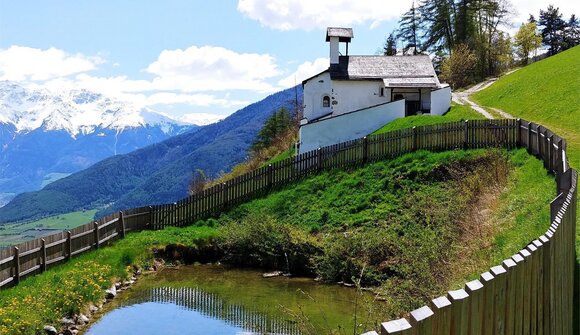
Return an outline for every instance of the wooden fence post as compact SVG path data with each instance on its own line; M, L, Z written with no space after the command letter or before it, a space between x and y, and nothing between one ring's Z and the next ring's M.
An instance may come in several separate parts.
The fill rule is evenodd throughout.
M368 159L368 137L366 136L364 137L363 138L363 151L362 160L363 164L367 163Z
M516 132L516 146L517 148L521 147L521 125L522 123L520 118L517 118L516 127L517 127Z
M67 231L67 238L66 247L67 245L66 258L68 260L70 260L72 256L72 235L70 231Z
M528 121L528 125L527 129L528 133L528 137L526 145L526 147L528 151L528 153L533 153L532 146L532 122Z
M556 169L556 174L558 177L561 176L564 170L563 155L563 139L560 138L560 140L558 142L557 158Z
M99 243L100 245L99 236L99 227L98 222L95 221L94 224L94 235L95 245L96 249L99 249Z
M416 126L413 126L412 129L412 151L416 151L418 147L417 129Z
M548 170L549 171L555 170L552 167L552 143L553 139L552 136L548 137L546 135L547 135L547 131L546 133L545 138L547 145L546 156L545 154L546 158L544 161L547 163L545 165Z
M322 151L320 147L317 150L317 169L319 172L322 168Z
M16 285L19 283L20 279L20 265L19 248L15 246L13 250L14 250L14 260L13 258L15 272L14 277L14 281Z
M119 225L121 238L123 238L124 239L126 235L126 230L124 216L122 211L119 211Z
M45 239L41 239L41 263L42 261L41 268L41 272L45 272L47 270L47 266L46 262L47 260L46 243Z
M463 144L464 149L467 149L469 146L469 120L465 120L464 125L464 146Z
M270 190L273 186L273 168L272 164L268 164L267 171L267 177L268 189Z
M153 224L154 218L154 214L153 207L151 206L149 206L149 223L145 225L147 226L148 224L149 228L149 229L154 230L154 222Z

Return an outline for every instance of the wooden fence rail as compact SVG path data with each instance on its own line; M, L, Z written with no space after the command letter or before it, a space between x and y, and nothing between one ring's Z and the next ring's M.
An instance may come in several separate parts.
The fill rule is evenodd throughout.
M485 333L503 333L506 329L532 329L537 333L567 334L571 326L577 173L569 168L566 155L566 141L542 126L525 120L505 119L501 120L480 120L453 122L398 130L333 145L308 152L259 168L171 204L156 205L126 210L70 230L19 244L11 248L0 250L0 288L16 284L24 277L41 272L76 255L124 237L127 232L149 229L156 230L171 226L182 226L217 215L231 207L262 196L287 184L328 169L346 167L394 157L417 150L441 151L459 149L498 147L508 148L525 147L532 154L543 160L545 167L556 175L558 196L552 203L552 224L549 230L516 255L482 275L480 279L466 284L465 289L451 292L447 296L434 299L431 305L412 312L410 322L404 319L383 323L382 334L447 334L446 329L456 329L455 333L462 333L463 328L480 329ZM481 325L494 324L493 329Z

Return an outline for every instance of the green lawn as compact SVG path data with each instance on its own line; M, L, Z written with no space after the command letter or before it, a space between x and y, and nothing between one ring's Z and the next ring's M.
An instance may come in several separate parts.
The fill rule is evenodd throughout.
M472 100L481 105L499 108L516 117L520 117L546 126L559 135L567 139L570 164L576 169L580 168L580 46L571 49L549 58L532 64L501 78L491 86L473 95Z
M378 134L394 130L418 126L430 125L439 123L456 121L480 119L485 119L482 115L468 106L453 103L449 111L445 114L441 116L422 115L412 116L397 119L387 124L373 133L374 134Z
M12 245L41 236L50 234L52 230L68 230L92 221L97 210L89 210L87 211L80 211L48 217L37 221L22 223L6 224L0 225L0 246L8 246Z

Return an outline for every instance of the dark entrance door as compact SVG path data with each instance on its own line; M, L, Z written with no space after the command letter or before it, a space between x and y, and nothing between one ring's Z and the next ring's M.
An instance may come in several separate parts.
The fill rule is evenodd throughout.
M405 103L405 116L407 116L416 115L417 113L420 109L420 101L410 101L406 100Z

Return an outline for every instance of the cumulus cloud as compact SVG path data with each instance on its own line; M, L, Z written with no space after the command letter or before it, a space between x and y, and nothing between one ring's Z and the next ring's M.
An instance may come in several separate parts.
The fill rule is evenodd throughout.
M398 20L401 14L411 7L411 0L402 1L368 0L361 1L341 0L238 0L238 10L250 18L259 21L262 25L279 30L289 30L300 29L309 30L331 26L350 26L358 24L368 24L372 28L376 27L381 22L394 19Z
M285 78L279 81L278 83L281 87L288 88L300 83L304 80L313 76L325 70L329 67L329 58L319 58L312 62L307 61L298 66L297 70L293 73Z
M265 80L278 76L281 72L276 65L274 57L268 54L246 53L239 53L222 47L210 46L192 46L186 49L163 50L157 60L148 66L146 71L157 76L153 81L154 88L168 90L178 90L186 92L201 91L247 90L263 92L269 92L276 89Z
M521 23L525 23L531 13L537 20L539 17L540 8L545 11L550 3L543 0L511 0L512 4L515 9L515 16L512 21L517 29ZM560 0L556 3L551 3L556 7L560 9L560 13L563 13L563 19L567 21L572 13L573 14L580 15L580 1L576 0Z
M6 80L23 81L28 80L39 81L62 77L93 70L100 64L105 61L98 56L90 57L80 54L69 54L61 50L54 48L45 49L47 50L21 46L12 46L7 49L0 49L0 80Z
M181 94L170 92L162 92L158 93L155 93L147 97L146 104L150 106L160 104L172 105L173 104L184 104L194 106L214 106L227 107L242 106L248 104L248 101L232 100L225 98L219 98L214 95L206 94Z

